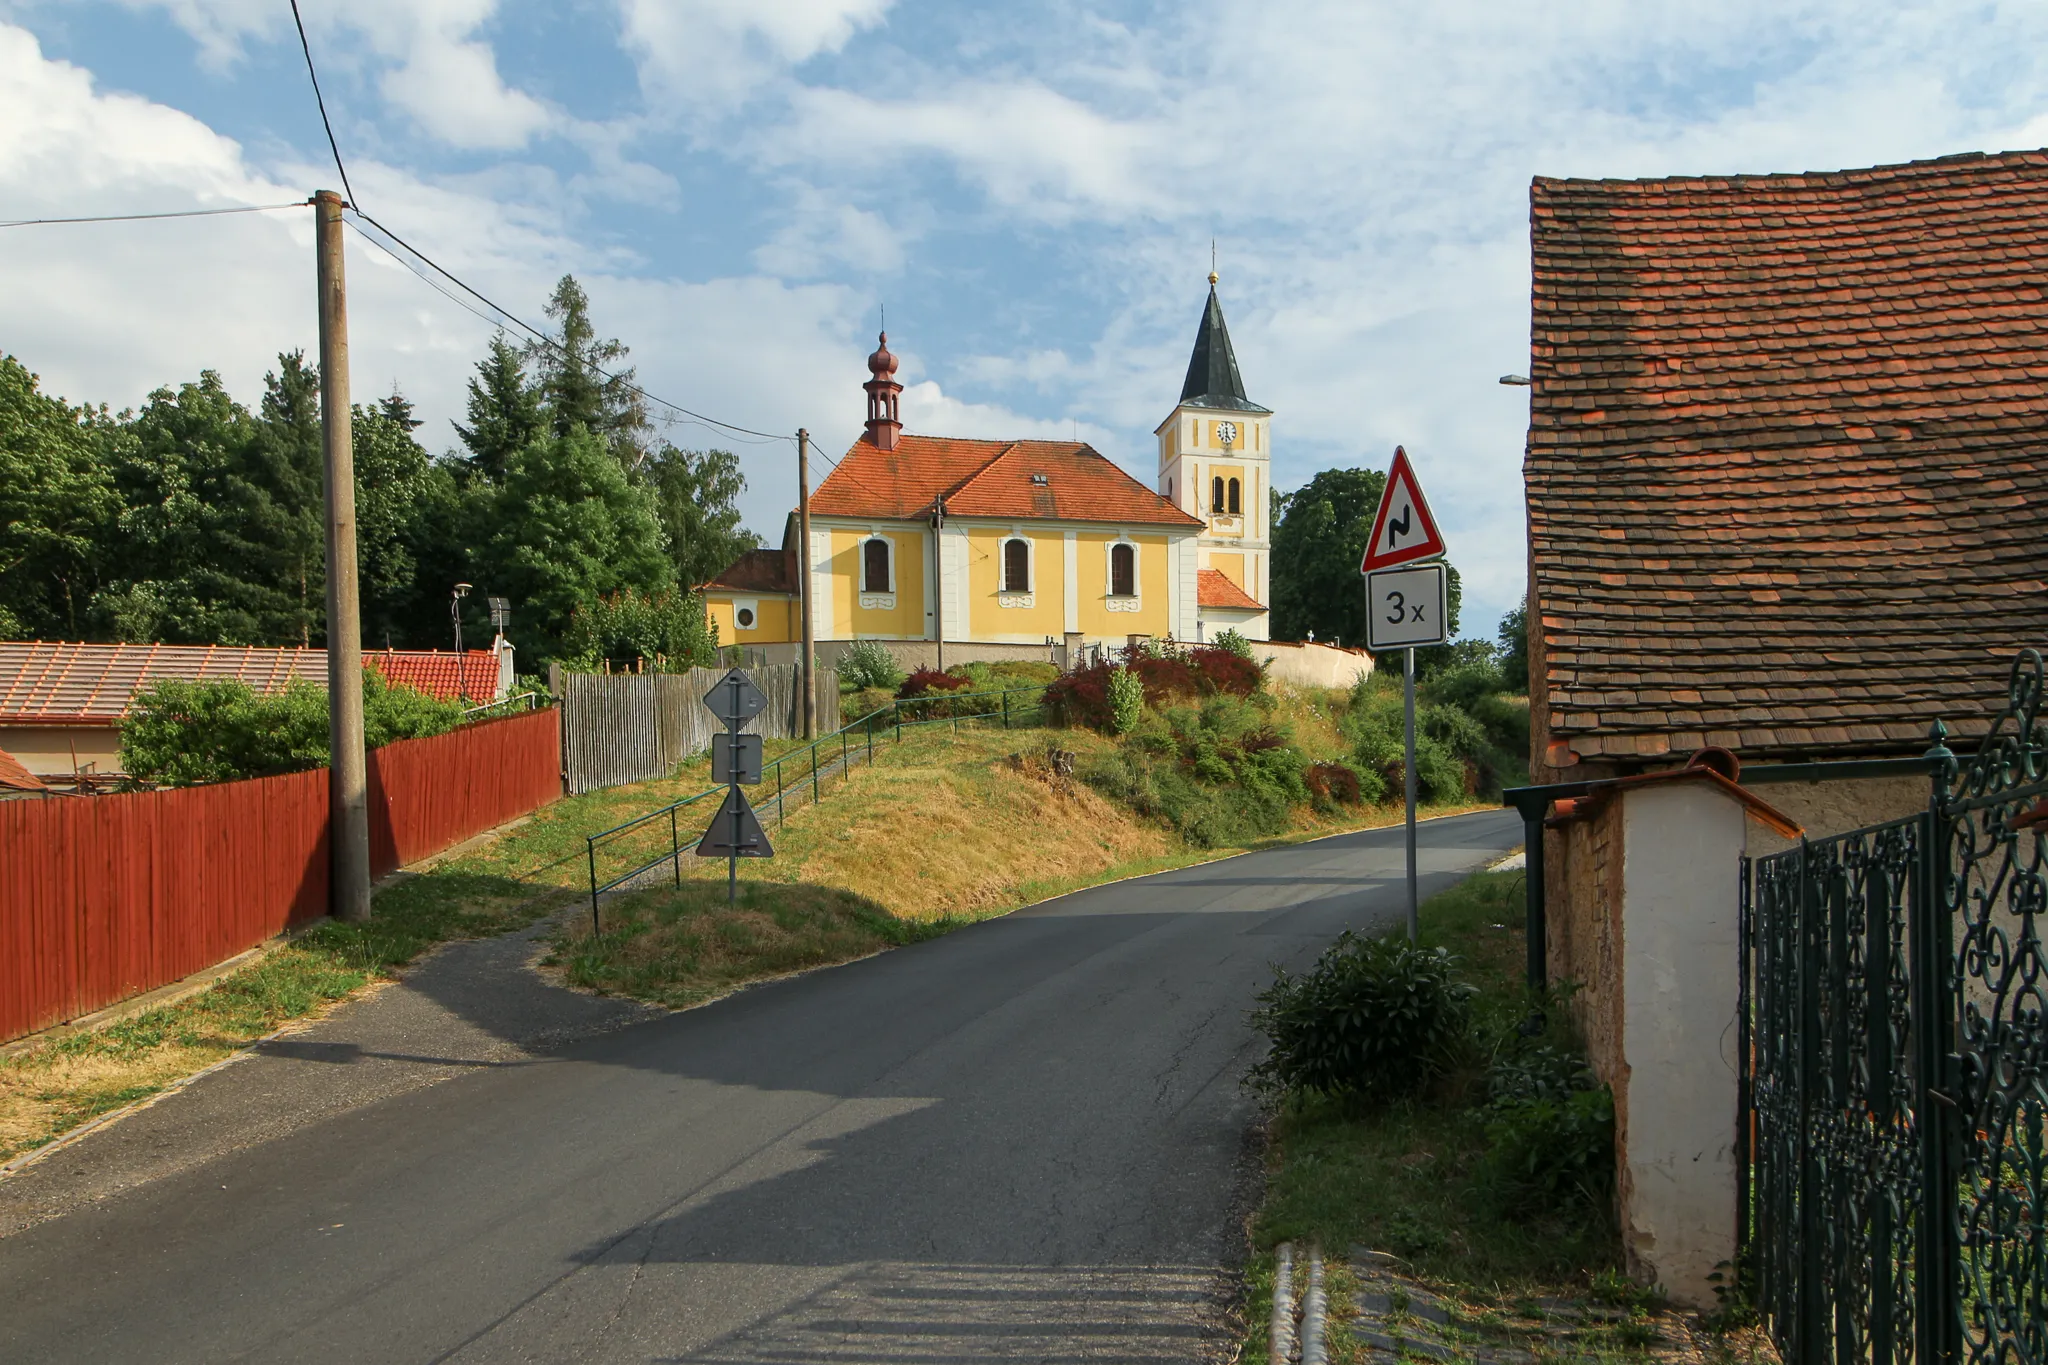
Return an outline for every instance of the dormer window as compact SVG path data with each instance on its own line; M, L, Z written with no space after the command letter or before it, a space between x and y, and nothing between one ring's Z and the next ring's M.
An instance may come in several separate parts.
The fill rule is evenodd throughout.
M1030 476L1030 481L1033 485L1040 486L1049 486L1049 476L1043 473L1035 473Z

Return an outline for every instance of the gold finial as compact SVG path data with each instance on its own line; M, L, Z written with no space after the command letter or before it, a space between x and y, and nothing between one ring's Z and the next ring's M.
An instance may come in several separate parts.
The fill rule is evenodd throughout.
M1216 268L1216 241L1212 237L1212 268L1208 278L1212 287L1217 284L1219 278Z

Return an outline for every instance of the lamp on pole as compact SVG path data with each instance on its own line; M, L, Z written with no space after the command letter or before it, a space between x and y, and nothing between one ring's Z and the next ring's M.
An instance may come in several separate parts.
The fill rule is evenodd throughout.
M466 684L466 671L463 651L461 617L461 603L473 587L470 583L462 582L454 586L451 601L451 616L454 632L455 660L458 672L458 689L461 700L466 704L469 700Z

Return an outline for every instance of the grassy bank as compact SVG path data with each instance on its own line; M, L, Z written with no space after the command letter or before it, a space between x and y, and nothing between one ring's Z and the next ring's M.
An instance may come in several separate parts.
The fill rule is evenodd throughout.
M294 1020L310 1018L407 964L433 945L454 938L485 936L524 926L549 910L558 898L502 877L450 871L404 880L377 894L372 921L360 926L324 921L195 996L97 1029L56 1038L0 1059L0 1162L41 1146L110 1111L159 1092Z
M1489 1060L1526 1046L1568 1054L1574 1047L1561 1000L1535 1000L1523 984L1522 873L1479 874L1423 904L1419 941L1454 954L1458 979L1471 986L1474 1048L1461 1064L1417 1097L1372 1107L1341 1098L1289 1095L1271 1117L1265 1198L1250 1225L1253 1259L1248 1269L1245 1361L1264 1361L1277 1245L1322 1246L1329 1267L1333 1361L1366 1359L1362 1333L1407 1321L1459 1358L1515 1352L1536 1360L1659 1361L1754 1358L1755 1340L1718 1337L1625 1278L1610 1194L1604 1186L1536 1205L1504 1198L1488 1150L1503 1138L1485 1098ZM1374 1322L1357 1316L1363 1295L1352 1257L1372 1265L1381 1316ZM1405 1318L1402 1306L1412 1294L1445 1321Z

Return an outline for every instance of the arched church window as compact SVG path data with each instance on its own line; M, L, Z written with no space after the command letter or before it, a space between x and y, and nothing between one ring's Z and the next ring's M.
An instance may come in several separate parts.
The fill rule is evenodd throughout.
M1116 543L1110 548L1110 592L1112 596L1127 597L1136 595L1135 546L1127 543Z
M1021 593L1030 591L1030 548L1028 542L1020 538L1012 537L1004 541L1003 566L1003 591Z
M893 591L892 585L890 543L879 537L872 537L863 542L862 553L862 592L885 593Z
M1233 515L1241 515L1241 489L1240 480L1232 477L1228 482L1228 512Z
M1221 512L1225 505L1225 481L1220 475L1212 479L1212 495L1210 508L1211 512Z

